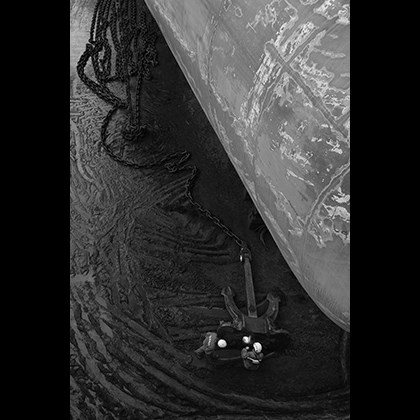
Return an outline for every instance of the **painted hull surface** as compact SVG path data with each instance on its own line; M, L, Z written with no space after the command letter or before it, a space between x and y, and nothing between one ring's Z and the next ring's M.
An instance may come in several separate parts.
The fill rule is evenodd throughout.
M327 316L346 331L350 330L350 61L349 48L350 26L350 5L346 0L145 0L183 72L225 149L231 161L267 225L278 247L302 286Z

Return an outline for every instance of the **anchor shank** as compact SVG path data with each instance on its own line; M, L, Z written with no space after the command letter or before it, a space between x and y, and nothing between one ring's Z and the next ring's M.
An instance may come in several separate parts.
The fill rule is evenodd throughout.
M257 318L257 312L255 296L252 277L251 265L249 259L245 256L243 263L244 264L245 278L245 282L247 301L247 308L249 317Z

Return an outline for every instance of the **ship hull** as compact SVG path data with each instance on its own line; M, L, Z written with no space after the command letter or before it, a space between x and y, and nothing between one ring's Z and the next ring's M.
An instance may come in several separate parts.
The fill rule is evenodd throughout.
M350 330L350 89L349 49L350 11L347 1L223 0L145 0L186 78L277 245L299 282L319 307L329 318L346 331Z

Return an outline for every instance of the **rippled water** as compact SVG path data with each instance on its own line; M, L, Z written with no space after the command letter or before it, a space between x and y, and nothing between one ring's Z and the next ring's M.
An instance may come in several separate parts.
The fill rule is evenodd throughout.
M115 151L137 162L144 162L169 152L185 148L190 151L202 174L194 191L197 199L217 214L250 244L254 256L253 267L257 300L269 291L278 291L285 299L279 318L280 325L291 332L293 339L291 349L276 359L268 360L259 371L250 373L238 366L214 368L192 358L192 350L198 346L205 331L216 328L221 319L229 320L219 290L228 283L235 289L239 303L244 301L243 272L238 260L238 247L216 227L193 210L182 193L187 173L168 174L164 168L139 172L122 166L109 159L100 146L100 125L109 107L86 88L77 77L74 66L86 43L93 1L71 1L70 134L70 399L72 417L79 419L199 418L220 415L224 418L331 418L342 418L348 415L349 393L343 382L340 360L340 330L324 316L307 296L292 274L272 241L268 240L266 250L256 234L247 229L247 218L253 204L245 200L242 185L161 36L158 41L160 64L154 71L154 79L145 86L143 100L145 117L155 128L153 133L140 144L124 143L119 134L125 116L120 112L110 126L110 139ZM112 89L123 97L122 88L116 84Z

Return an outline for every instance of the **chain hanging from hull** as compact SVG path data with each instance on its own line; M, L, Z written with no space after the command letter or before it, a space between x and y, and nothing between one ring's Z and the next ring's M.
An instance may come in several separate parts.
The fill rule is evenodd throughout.
M193 199L192 193L193 187L199 175L199 169L194 165L183 165L192 155L186 150L168 154L158 160L141 164L126 160L114 153L107 141L108 126L113 117L118 110L125 110L128 116L126 125L122 132L122 137L127 141L142 139L148 130L148 126L141 121L141 93L143 81L151 79L151 68L157 65L157 51L155 45L158 33L154 21L149 18L144 10L139 10L136 0L98 0L95 7L91 23L89 41L77 64L77 73L83 83L100 98L112 106L103 121L101 129L101 144L107 154L115 161L122 165L136 169L149 169L163 166L171 173L182 171L189 171L190 175L185 183L185 195L188 200L199 212L207 217L238 245L242 249L246 248L246 243L240 238L214 214ZM125 100L115 95L107 85L118 80L125 85L126 96ZM85 69L90 59L96 81L86 76ZM133 99L131 87L135 78L135 96Z

